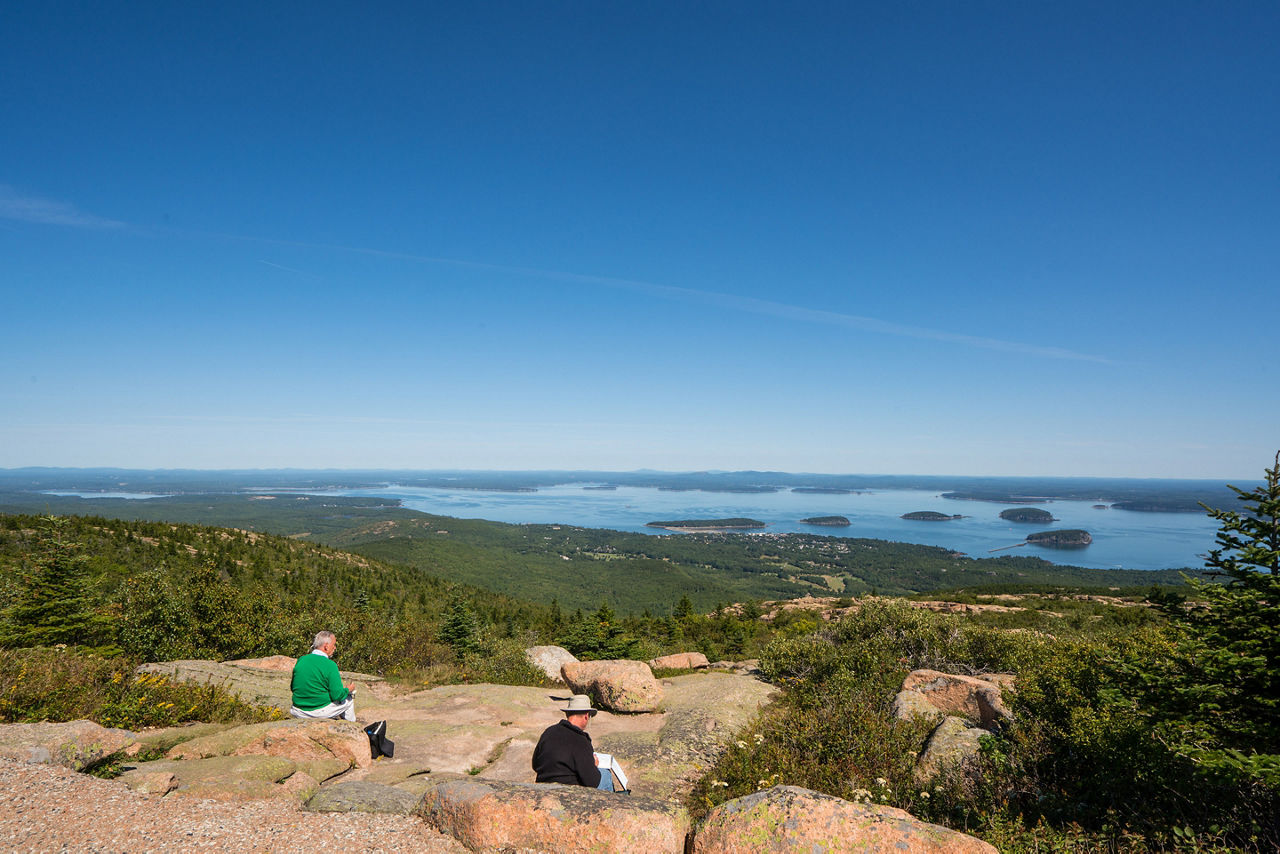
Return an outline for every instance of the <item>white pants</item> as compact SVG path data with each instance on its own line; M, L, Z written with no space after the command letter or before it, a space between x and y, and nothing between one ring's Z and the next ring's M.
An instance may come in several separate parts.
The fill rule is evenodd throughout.
M331 703L313 710L304 710L292 705L289 712L292 717L307 719L342 719L353 722L357 719L354 710L354 696L349 696L343 703Z

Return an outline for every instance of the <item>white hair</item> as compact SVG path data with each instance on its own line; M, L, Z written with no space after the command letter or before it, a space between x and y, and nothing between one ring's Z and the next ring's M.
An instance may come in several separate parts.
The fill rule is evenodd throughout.
M312 650L319 649L330 641L335 641L336 638L333 632L326 630L322 630L316 634L312 646Z

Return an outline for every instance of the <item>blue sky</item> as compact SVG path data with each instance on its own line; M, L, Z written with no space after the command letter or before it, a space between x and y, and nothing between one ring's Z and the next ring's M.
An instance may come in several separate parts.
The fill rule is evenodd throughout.
M0 359L0 466L775 469L812 472L1257 478L1280 446L1280 286L1280 7L1273 3L673 3L276 4L52 3L0 9Z

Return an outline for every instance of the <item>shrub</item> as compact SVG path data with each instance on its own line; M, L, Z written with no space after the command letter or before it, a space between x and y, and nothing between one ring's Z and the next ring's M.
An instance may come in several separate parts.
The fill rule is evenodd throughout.
M700 815L720 802L777 784L797 785L856 801L884 803L918 812L929 812L932 793L922 793L913 778L915 759L930 728L926 723L899 720L892 714L892 700L907 672L922 667L969 672L1007 668L1036 646L995 630L966 624L962 619L912 608L902 601L866 599L859 611L804 637L780 637L768 646L761 657L761 668L766 677L787 689L782 698L762 714L755 728L728 750L695 789L689 808Z
M92 720L104 726L134 729L145 727L168 726L194 720L210 722L243 723L283 719L281 710L251 705L217 687L176 683L154 674L135 675L136 660L122 657L105 657L73 648L37 648L17 650L0 650L0 722L20 722Z

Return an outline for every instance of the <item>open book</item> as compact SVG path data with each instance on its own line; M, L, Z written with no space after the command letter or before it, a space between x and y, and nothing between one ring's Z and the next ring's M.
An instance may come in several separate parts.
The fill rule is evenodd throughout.
M620 764L617 761L615 757L610 754L596 752L594 755L598 761L597 763L603 774L607 770L612 772L620 783L623 790L629 789L628 779Z

